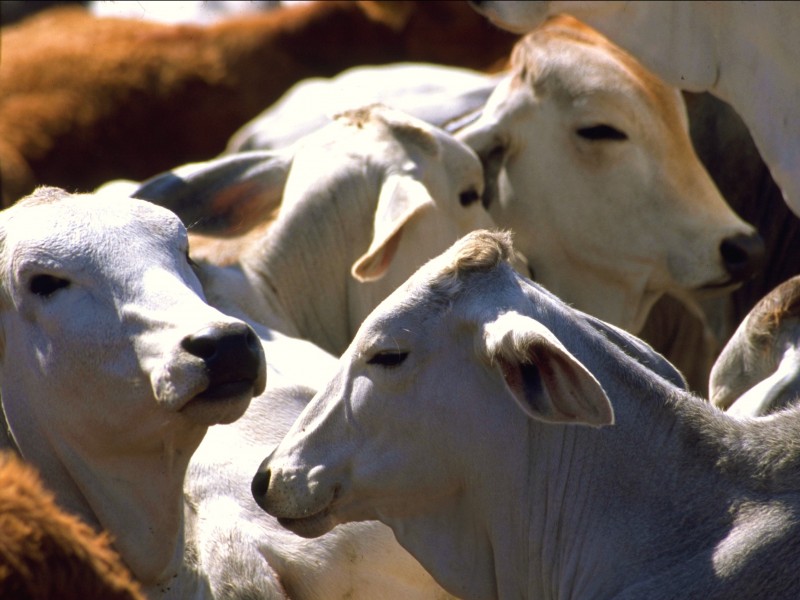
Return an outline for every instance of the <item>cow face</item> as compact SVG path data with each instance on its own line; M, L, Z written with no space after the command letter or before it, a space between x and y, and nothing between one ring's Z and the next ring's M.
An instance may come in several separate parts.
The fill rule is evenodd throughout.
M512 267L499 263L498 250L510 255L510 246L492 245L498 239L479 231L455 246L456 250L432 261L385 301L367 319L340 363L340 370L327 387L314 398L273 454L264 461L252 484L256 501L295 533L311 537L321 535L340 522L378 518L391 525L394 518L411 517L452 505L482 468L494 461L487 454L500 447L512 456L528 438L526 416L546 423L604 426L613 423L613 410L599 383L544 325L512 308L527 302ZM458 264L455 271L486 270L482 284L470 290L449 265ZM486 460L476 461L476 453L485 455Z
M75 197L47 188L2 213L2 314L2 401L11 431L24 454L42 443L38 436L52 437L79 454L113 453L148 448L170 439L178 445L187 439L196 444L209 424L233 421L243 413L253 395L265 386L265 361L259 340L246 324L221 314L204 302L200 285L188 260L186 230L171 212L141 201L124 198Z
M499 226L512 228L517 234L517 247L528 260L539 282L577 307L628 330L638 332L655 300L666 291L685 298L687 292L730 290L760 267L764 251L760 238L730 210L694 153L689 137L684 105L678 91L667 87L633 59L593 31L566 17L550 21L521 41L515 51L511 75L494 90L480 119L457 134L480 154L485 167L488 210Z

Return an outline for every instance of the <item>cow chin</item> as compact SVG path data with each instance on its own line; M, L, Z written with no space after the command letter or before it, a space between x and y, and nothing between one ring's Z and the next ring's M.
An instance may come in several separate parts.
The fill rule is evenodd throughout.
M331 505L329 505L321 511L311 516L298 518L278 518L279 524L288 530L297 535L304 538L314 538L322 536L332 530L338 523L332 516L330 511Z
M219 424L229 424L239 419L246 411L254 394L254 389L252 384L239 383L235 384L226 384L225 390L215 389L212 393L204 392L197 395L190 400L180 409L179 413L197 425L208 426Z

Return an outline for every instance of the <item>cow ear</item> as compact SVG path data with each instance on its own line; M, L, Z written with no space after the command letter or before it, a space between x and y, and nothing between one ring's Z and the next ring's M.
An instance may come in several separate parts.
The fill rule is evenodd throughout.
M230 236L241 235L271 216L279 207L294 155L287 151L252 151L218 158L207 162L188 164L156 176L144 182L130 195L153 202L171 210L177 214L192 233L220 236Z
M487 209L498 200L498 181L500 173L506 161L508 150L507 136L498 122L481 118L473 124L466 127L457 133L456 137L475 151L482 163L484 176L484 192L482 197L483 207Z
M509 392L528 415L543 422L558 423L583 424L597 427L614 424L613 407L597 379L569 352L548 328L531 318L515 312L507 312L483 326L483 343L489 362L499 369Z
M433 200L425 186L420 182L407 175L391 175L384 182L381 189L374 217L373 239L369 248L353 265L351 271L353 276L360 281L372 281L381 278L386 272L394 256L400 241L404 225L420 211L433 206Z

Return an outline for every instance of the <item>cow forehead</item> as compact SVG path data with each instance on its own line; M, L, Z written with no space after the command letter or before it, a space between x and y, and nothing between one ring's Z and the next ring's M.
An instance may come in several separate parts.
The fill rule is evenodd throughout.
M678 91L668 86L646 69L632 56L609 42L598 33L585 27L573 19L562 17L532 34L520 42L514 56L513 71L521 75L516 81L515 85L550 85L552 93L564 100L573 102L578 98L606 96L610 99L609 106L618 105L628 110L640 106L665 120L670 127L688 128L688 121Z
M105 258L123 254L127 251L136 251L149 244L177 246L185 246L187 238L186 230L176 215L167 210L143 201L124 198L102 198L86 196L64 198L57 202L13 207L5 211L0 222L3 240L3 251L6 256L22 251L39 252L67 260L80 260L101 255Z

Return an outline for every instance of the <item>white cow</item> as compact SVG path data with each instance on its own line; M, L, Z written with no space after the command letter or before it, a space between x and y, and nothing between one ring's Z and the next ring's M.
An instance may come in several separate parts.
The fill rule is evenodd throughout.
M188 261L186 232L178 219L166 210L138 201L121 199L113 204L90 197L72 197L59 190L46 188L0 214L0 280L2 287L0 388L8 435L5 441L39 469L61 505L94 526L111 531L116 547L137 579L154 595L160 587L177 585L176 597L192 597L201 592L205 583L185 560L182 482L190 457L210 425L232 422L243 414L253 396L264 391L266 373L262 346L249 326L216 310L203 302L201 286Z
M796 598L800 593L800 456L796 442L800 429L800 409L776 415L772 421L738 421L658 376L606 335L602 325L514 272L505 261L511 250L508 235L475 232L426 265L370 315L340 362L339 372L311 402L253 479L255 499L286 527L305 537L315 537L342 523L376 518L390 525L399 541L452 593L467 600L498 598L613 598L617 599L718 598ZM636 339L620 332L630 345Z
M255 212L269 213L283 194L277 218L265 234L242 254L239 264L226 268L207 267L202 282L211 303L312 342L339 356L367 314L418 267L467 232L495 224L480 203L484 177L479 160L469 148L437 128L398 111L375 105L346 113L286 151L273 153L244 153L177 169L142 185L133 195L172 207L195 232L226 232L243 222L253 222Z
M309 396L296 385L318 386L332 374L336 360L308 342L292 339L257 325L250 326L209 306L188 257L187 232L175 215L150 203L118 197L70 195L48 187L0 214L0 390L7 431L4 443L37 466L61 505L114 537L116 549L151 598L285 598L289 592L293 600L405 598L436 600L447 596L379 523L359 525L308 543L288 533L253 504L249 482L265 451L285 433Z
M460 119L479 112L504 74L488 74L470 69L427 63L395 63L381 66L370 65L354 67L330 78L308 78L294 85L280 98L258 116L241 127L230 139L226 153L284 148L332 121L337 114L372 103L381 103L414 116L436 126L452 130L458 127Z
M486 172L484 200L498 226L514 229L518 249L530 263L537 281L576 307L637 334L654 303L665 291L691 302L688 292L718 292L732 289L762 264L763 244L757 234L731 211L695 154L689 136L685 106L679 92L660 81L627 54L593 30L569 17L553 18L523 38L514 49L510 74L493 92L479 119L456 134L480 155Z
M444 67L408 64L355 69L329 81L312 80L295 87L283 100L239 132L230 149L277 148L325 121L327 112L356 103L377 100L398 106L451 131L480 155L486 174L484 203L497 224L515 231L518 248L529 262L538 281L575 306L633 332L639 332L654 302L665 293L672 293L693 304L686 292L719 293L731 289L761 266L764 246L752 228L733 215L695 154L690 141L684 103L677 90L666 86L631 57L594 31L567 17L548 23L518 42L509 72L500 78ZM483 97L488 101L477 122L473 113ZM432 89L433 100L424 101Z
M757 416L769 414L796 402L800 397L800 275L788 280L774 289L756 304L739 326L725 346L714 364L710 375L709 396L711 403L733 414L741 416Z
M630 52L670 84L692 91L708 91L732 105L748 127L759 150L794 213L800 216L800 68L800 46L796 41L796 33L800 27L800 8L793 2L719 2L686 0L646 2L614 1L502 1L471 0L477 10L501 27L520 33L530 31L545 19L548 14L568 13L593 26Z

